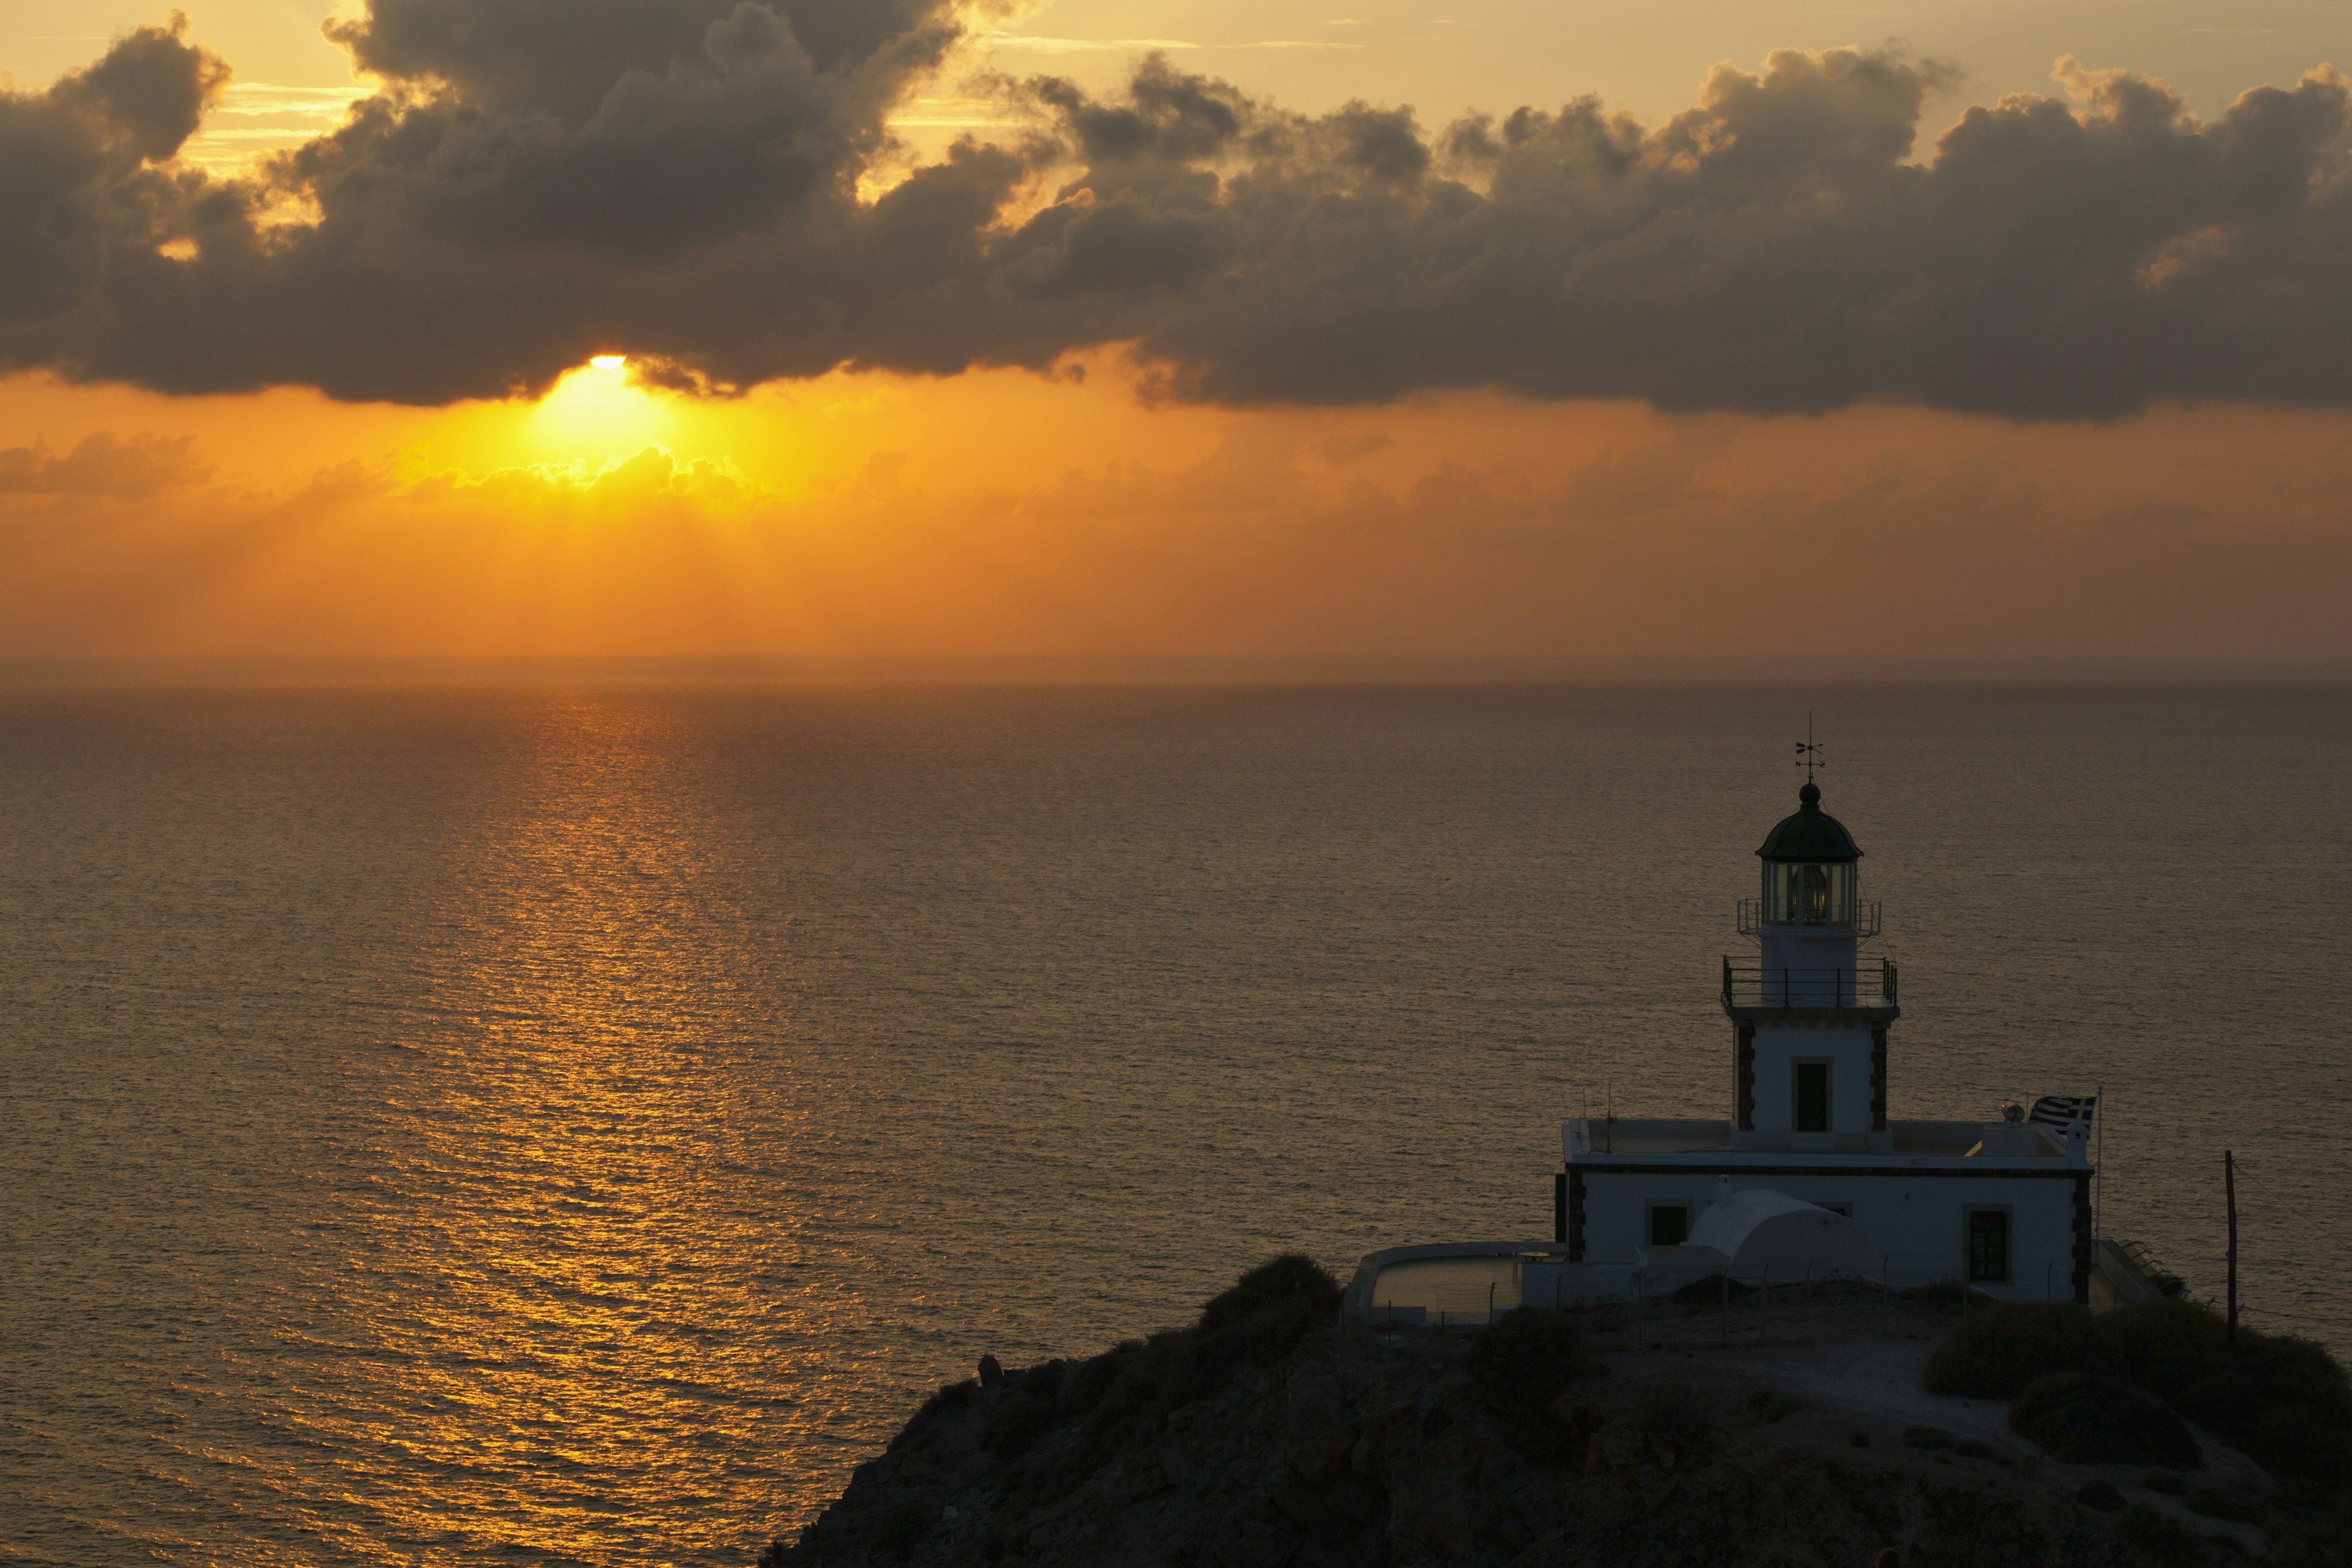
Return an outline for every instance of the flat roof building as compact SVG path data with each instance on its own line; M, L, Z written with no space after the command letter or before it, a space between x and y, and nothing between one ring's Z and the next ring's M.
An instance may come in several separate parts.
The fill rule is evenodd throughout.
M1555 1185L1555 1236L1570 1265L1624 1265L1659 1288L1674 1278L1727 1271L1738 1279L1774 1266L1834 1273L1870 1272L1890 1286L1950 1281L2013 1300L2087 1300L2093 1243L2088 1125L2029 1123L2014 1107L1990 1122L1890 1119L1890 1032L1901 1016L1895 964L1862 962L1861 946L1881 931L1881 907L1861 898L1859 846L1845 826L1821 808L1821 791L1809 776L1795 812L1774 826L1759 850L1759 895L1738 903L1736 928L1757 944L1751 957L1722 961L1720 1003L1730 1027L1729 1114L1717 1119L1575 1119L1562 1125L1564 1163ZM1554 1288L1619 1271L1569 1272Z

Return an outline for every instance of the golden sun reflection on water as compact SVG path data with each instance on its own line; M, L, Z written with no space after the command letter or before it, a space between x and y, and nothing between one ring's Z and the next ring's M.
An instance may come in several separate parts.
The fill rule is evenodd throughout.
M585 700L552 704L503 761L433 916L429 1006L453 1022L394 1107L414 1130L359 1222L383 1284L367 1321L383 1437L397 1430L400 1463L425 1481L389 1533L418 1542L476 1540L485 1510L509 1521L512 1544L586 1563L625 1540L661 1558L660 1532L685 1499L733 1504L751 1540L778 1504L773 1423L802 1426L823 1415L824 1381L791 1352L824 1337L832 1316L857 1310L854 1291L809 1306L777 1289L775 1205L788 1198L773 1105L758 1109L766 1133L755 1148L743 1136L748 1058L774 1045L792 987L746 945L747 915L676 801L691 788L693 737L678 721Z

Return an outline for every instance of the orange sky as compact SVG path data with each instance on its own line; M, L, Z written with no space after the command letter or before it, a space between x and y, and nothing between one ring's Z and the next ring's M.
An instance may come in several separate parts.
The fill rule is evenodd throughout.
M671 655L1886 655L2344 657L2352 653L2352 413L2212 402L2108 420L2013 420L1868 405L1828 415L1660 414L1640 404L1436 391L1355 409L1168 405L1140 395L1125 356L1108 346L1067 354L1059 375L980 369L944 378L840 373L705 403L635 387L626 370L575 372L547 399L414 407L333 402L309 389L186 398L29 371L0 379L0 656ZM1697 6L1602 57L1594 71L1644 110L1714 57L1702 38L1754 26ZM1239 12L1065 2L1004 25L1039 38L1173 37L1242 26ZM303 11L245 5L215 24L289 89L332 87L336 53ZM1386 9L1349 24L1295 7L1257 14L1255 30L1347 37L1370 92L1410 84L1413 19ZM1345 89L1347 52L1335 47L1192 59L1320 110ZM95 56L83 9L16 3L20 89ZM1495 7L1465 14L1497 36L1430 64L1431 90L1456 94L1522 56ZM1966 34L1968 11L1917 8L2007 77L2052 37ZM2148 53L2191 59L2199 12L2146 7ZM2318 58L2308 5L2277 50ZM1108 78L1126 54L1073 48L1079 65ZM323 123L307 110L275 121L295 140ZM2231 42L2216 69L2267 68ZM188 155L242 156L217 135ZM962 102L943 77L924 101Z
M418 410L332 404L306 392L187 400L19 378L0 387L0 424L36 435L60 468L93 436L151 447L131 492L0 495L0 655L1127 654L2346 655L2352 563L2352 416L2216 407L2082 426L1869 408L1821 417L1664 416L1632 404L1538 404L1489 395L1431 395L1375 411L1247 411L1147 406L1111 363L1076 382L999 371L936 381L840 375L713 405L572 383L549 402Z

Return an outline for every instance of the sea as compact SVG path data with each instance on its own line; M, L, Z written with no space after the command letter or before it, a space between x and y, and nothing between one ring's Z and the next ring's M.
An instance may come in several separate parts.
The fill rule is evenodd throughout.
M2352 687L1934 684L1235 688L866 686L13 690L0 694L0 1561L68 1564L741 1564L812 1518L930 1389L976 1365L1085 1354L1177 1322L1256 1260L1299 1249L1344 1279L1365 1252L1415 1241L1548 1236L1564 1117L1727 1113L1732 1042L1717 992L1762 837L1793 805L1807 715L1825 742L1824 805L1855 833L1902 986L1889 1062L1894 1116L1990 1119L2003 1100L2101 1092L2102 1219L2216 1300L2224 1287L2223 1153L2235 1155L2245 1321L2351 1351Z

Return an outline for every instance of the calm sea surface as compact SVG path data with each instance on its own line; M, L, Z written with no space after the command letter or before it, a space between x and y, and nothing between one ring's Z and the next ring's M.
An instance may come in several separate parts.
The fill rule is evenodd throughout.
M1904 983L1891 1073L1896 1116L1988 1116L2003 1097L2107 1088L2107 1228L2149 1241L2200 1290L2221 1284L2221 1152L2240 1152L2250 1321L2351 1348L2352 694L2340 689L1845 690L433 692L0 696L0 1559L74 1563L737 1563L811 1514L930 1385L992 1352L1009 1362L1081 1352L1175 1321L1255 1258L1303 1247L1343 1276L1360 1253L1400 1241L1548 1234L1558 1121L1580 1111L1723 1114L1730 1041L1713 994L1755 847L1801 780L1785 761L1810 704L1832 744L1826 804L1856 832Z

